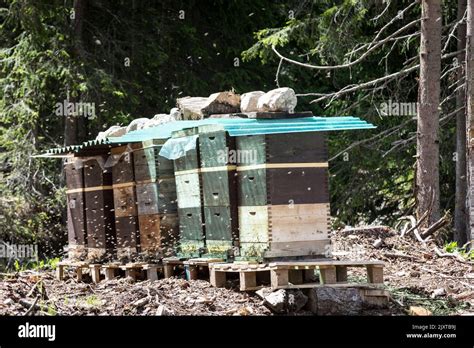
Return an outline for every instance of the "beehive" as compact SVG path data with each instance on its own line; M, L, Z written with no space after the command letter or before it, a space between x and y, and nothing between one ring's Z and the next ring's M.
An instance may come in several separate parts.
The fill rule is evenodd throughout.
M110 169L105 167L106 156L94 156L84 160L84 183L86 220L88 249L88 258L92 260L113 256L116 246L115 216L114 211L114 202L112 186L112 173Z
M238 250L238 229L237 206L237 184L236 164L233 160L235 151L235 138L230 137L227 132L220 127L212 126L202 126L198 127L199 135L200 170L202 179L203 204L205 231L206 256L228 259L233 257L235 250Z
M73 160L65 164L65 171L67 191L67 218L68 240L68 255L70 259L75 259L80 260L87 256L87 237L85 217L84 194L84 178L82 161L78 159Z
M160 156L159 152L163 143L163 140L150 140L134 146L133 154L135 175L137 202L137 208L140 236L140 247L143 255L157 257L169 256L173 254L178 235L178 228L176 188L173 170L173 165L172 161Z
M202 256L205 246L205 237L203 207L202 196L202 186L201 175L199 169L199 144L197 143L195 148L187 151L183 156L174 160L174 169L178 203L178 209L180 237L179 247L177 249L177 255L181 257L198 257ZM197 127L186 130L173 132L172 138L177 138L196 135L198 131Z
M112 175L116 232L117 240L117 259L133 259L137 254L139 250L139 233L137 211L133 162L133 153L130 147L126 146L111 148L111 154L113 158Z
M238 155L238 206L241 259L256 259L323 255L329 243L329 207L327 149L324 133L319 132L239 136L235 139Z

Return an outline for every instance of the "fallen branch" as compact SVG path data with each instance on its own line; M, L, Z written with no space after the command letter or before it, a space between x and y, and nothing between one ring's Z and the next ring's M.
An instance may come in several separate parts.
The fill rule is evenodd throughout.
M443 253L439 248L435 246L434 249L434 250L438 257L449 257L453 258L462 263L471 264L473 264L472 263L465 260L458 254L452 253Z
M424 240L425 239L430 236L443 227L448 223L447 217L446 215L444 216L429 227L421 234L421 236Z
M36 289L39 283L42 282L42 279L41 279L35 283L26 296L26 297L30 297Z
M418 222L416 221L415 217L411 216L403 217L400 219L408 219L411 221L412 225L412 227L403 235L406 235L413 231L414 234L418 241L419 241L423 244L427 244L426 243L421 237L418 231L418 226L421 224L428 214L429 210L427 210L423 215Z
M31 312L33 309L37 309L41 310L41 306L37 305L38 299L39 301L40 296L37 296L33 302L30 302L24 299L20 299L19 302L20 304L26 308L27 308L27 310L24 315L25 316L26 316L31 313Z
M467 291L453 296L454 299L458 300L462 300L469 299L474 297L474 291Z
M407 235L411 232L417 230L418 228L421 224L426 218L428 216L429 210L427 210L421 217L418 221L417 223L415 219L413 216L403 217L398 220L407 219L409 219L412 223L412 227L405 232L402 236Z
M341 233L348 233L350 234L352 232L361 232L373 230L381 230L385 232L391 232L392 230L393 229L389 226L383 225L375 225L373 226L366 226L356 227L346 228L342 230L341 229Z
M382 254L387 257L400 258L408 259L412 261L421 261L421 259L417 257L408 255L406 254L396 253L386 252Z

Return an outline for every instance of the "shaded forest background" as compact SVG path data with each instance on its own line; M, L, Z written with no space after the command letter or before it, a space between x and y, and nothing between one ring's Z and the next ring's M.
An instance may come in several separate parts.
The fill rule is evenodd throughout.
M266 91L281 86L291 87L299 94L328 92L399 71L417 62L419 46L419 29L415 26L403 32L406 36L383 45L360 63L348 69L329 71L309 70L281 62L271 49L272 44L288 57L321 65L341 64L358 43L370 42L376 32L413 1L395 1L389 8L384 1L274 1L252 0L228 1L192 1L84 0L83 25L79 41L74 26L74 1L8 0L0 3L0 240L19 243L38 243L46 254L58 251L65 239L65 192L60 160L34 159L29 156L64 144L65 119L54 113L56 103L71 100L95 103L96 115L95 119L82 119L77 141L93 139L97 134L113 125L125 125L135 118L148 117L172 109L178 96L205 96L218 91L233 89L238 93L259 90ZM417 102L418 82L416 71L390 80L375 88L358 90L329 102L310 103L315 97L299 97L297 110L311 110L317 116L355 115L373 123L379 128L370 131L338 132L330 135L331 210L335 226L384 223L395 226L399 218L415 213L414 176L416 145L416 121L410 116L382 116L379 110L381 103L392 101L411 103ZM456 111L456 62L451 58L442 62L440 144L440 187L441 209L451 214L454 209L455 191ZM456 1L445 1L443 5L443 53L455 52L457 41L449 35L456 21ZM393 31L420 17L420 9L416 5L393 24ZM451 231L447 229L444 237L449 241Z

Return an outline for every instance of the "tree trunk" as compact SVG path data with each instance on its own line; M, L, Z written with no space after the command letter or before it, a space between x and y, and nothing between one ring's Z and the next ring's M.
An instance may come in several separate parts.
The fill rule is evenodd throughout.
M438 139L439 117L440 81L441 55L441 29L442 25L441 6L441 0L422 0L420 60L420 74L418 100L419 99L417 133L417 159L416 182L417 215L419 219L428 210L428 216L420 226L425 228L438 220L440 215L439 210L439 143Z
M465 52L460 52L457 57L458 63L457 75L458 83L458 90L456 98L456 109L459 110L456 115L456 171L455 214L454 218L455 222L454 235L454 241L458 242L458 246L466 243L467 239L467 223L466 200L467 195L466 156L466 114L465 101L466 103L465 81L462 80L465 75ZM464 22L458 25L457 32L457 50L459 51L464 49L466 45L466 24ZM466 9L467 0L458 0L457 19L459 22L464 16Z
M474 247L473 241L474 239L474 113L474 54L473 41L472 37L474 29L473 14L474 16L474 0L467 0L467 21L466 50L466 76L467 112L466 116L467 126L467 165L468 169L467 173L468 181L467 199L468 203L469 215L468 240L471 241L471 248Z
M81 60L83 56L83 42L82 38L84 17L85 9L87 4L87 0L74 0L73 10L74 8L74 16L72 20L73 37L73 53L76 59ZM84 130L86 127L85 122L87 122L85 119L79 120L79 116L70 115L65 117L64 140L64 145L73 145L79 143L79 138L84 136ZM73 103L78 101L78 98L71 98L69 101Z

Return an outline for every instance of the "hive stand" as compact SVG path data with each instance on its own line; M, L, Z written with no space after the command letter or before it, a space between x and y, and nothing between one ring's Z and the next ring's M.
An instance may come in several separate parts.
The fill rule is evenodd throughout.
M296 261L290 262L275 262L267 264L247 264L235 263L231 264L219 263L214 263L209 265L210 271L210 281L213 286L218 287L224 287L226 280L226 274L232 272L239 273L240 285L240 291L258 290L267 284L257 284L257 272L270 272L270 285L272 289L287 288L308 288L325 285L338 286L355 286L347 282L347 268L352 267L365 267L367 271L367 283L362 284L379 285L383 285L383 269L384 263L380 261L338 261L321 259L323 260ZM319 270L319 282L314 282L315 270Z
M223 262L224 260L220 258L194 258L183 262L185 272L187 280L195 280L199 278L200 271L209 271L209 264L214 263Z

